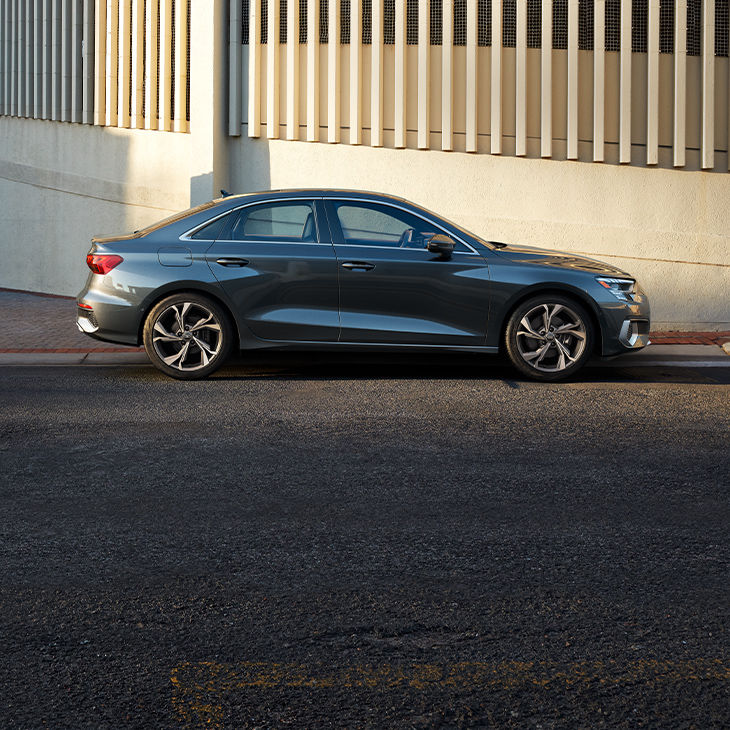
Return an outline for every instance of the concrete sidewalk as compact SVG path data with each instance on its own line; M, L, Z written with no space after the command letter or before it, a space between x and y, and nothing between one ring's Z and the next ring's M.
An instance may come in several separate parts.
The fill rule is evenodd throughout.
M0 289L0 365L117 365L150 364L142 348L118 346L97 341L79 332L76 326L76 307L75 298ZM659 332L650 334L653 344L641 351L624 355L601 362L605 365L621 367L662 366L730 367L730 336L730 332Z

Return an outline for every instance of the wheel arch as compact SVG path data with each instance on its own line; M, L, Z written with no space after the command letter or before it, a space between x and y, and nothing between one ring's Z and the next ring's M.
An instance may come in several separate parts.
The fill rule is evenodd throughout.
M137 344L141 345L143 341L143 332L146 320L152 309L161 301L169 296L188 293L206 297L215 302L226 314L238 338L237 348L240 348L241 334L239 324L230 305L218 291L203 285L199 282L181 282L176 284L172 284L156 291L145 301L141 308L141 313L137 336Z
M593 354L601 354L603 347L603 330L598 306L594 300L582 290L572 286L555 282L557 283L539 284L521 290L516 294L504 305L498 333L499 338L498 343L501 352L504 347L504 339L509 320L516 309L524 302L538 295L555 294L574 299L586 309L591 320L595 333L595 340L593 344Z

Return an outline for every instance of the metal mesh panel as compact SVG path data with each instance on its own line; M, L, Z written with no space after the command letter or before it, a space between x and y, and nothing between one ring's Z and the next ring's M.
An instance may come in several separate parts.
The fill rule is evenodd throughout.
M407 0L406 11L406 43L409 45L418 45L418 14L419 10L418 5L418 0Z
M660 5L660 16L659 47L660 53L665 53L670 54L674 53L674 30L675 4L674 0L661 0Z
M319 0L320 4L319 29L319 40L321 44L328 44L329 20L329 7L328 0ZM317 0L310 0L313 2L317 2Z
M261 0L260 17L260 43L265 44L267 43L268 15L268 0Z
M372 43L372 0L363 0L362 5L362 42L364 45L368 45Z
M383 18L384 36L384 43L388 45L393 45L395 42L395 0L384 0Z
M443 38L443 5L442 0L431 0L430 9L430 45L441 45Z
M688 0L687 9L687 55L699 56L701 52L701 0Z
M307 44L307 33L308 29L307 25L308 7L307 0L299 0L299 44Z
M340 43L347 46L350 42L350 29L351 15L350 11L351 9L350 0L340 0Z
M279 44L286 44L287 40L287 25L288 21L287 17L288 13L288 0L280 0L279 19Z
M648 4L647 0L632 0L632 51L646 53L647 51L647 26Z
M504 0L503 5L503 34L502 43L503 47L516 47L516 0Z
M453 33L453 44L456 46L465 46L467 35L467 7L466 0L454 0Z
M605 17L605 50L618 52L621 48L621 0L606 0Z
M492 26L491 22L492 8L492 0L479 0L478 5L478 26L477 41L479 46L487 47L492 45Z
M247 45L249 44L250 0L241 0L242 3L241 8L241 18L242 22L241 33L241 43Z
M728 18L729 14L728 9L728 0L717 0L715 12L715 56L728 57L728 41L729 25Z
M527 48L540 48L541 44L542 4L541 0L528 0L527 11Z
M578 48L582 50L593 50L594 42L594 4L593 0L579 0Z
M568 0L554 0L553 5L553 19L552 40L553 48L566 50L568 45Z

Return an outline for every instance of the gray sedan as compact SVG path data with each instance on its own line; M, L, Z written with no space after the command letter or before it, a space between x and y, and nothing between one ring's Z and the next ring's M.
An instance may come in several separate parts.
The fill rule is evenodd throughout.
M632 276L607 264L571 254L485 240L449 221L403 199L375 193L334 190L292 190L223 197L181 213L131 235L94 238L86 261L91 271L76 304L78 329L99 340L144 346L154 366L174 378L195 379L211 375L232 351L268 348L305 349L441 349L506 354L522 375L549 382L574 375L592 355L609 356L648 345L649 302Z

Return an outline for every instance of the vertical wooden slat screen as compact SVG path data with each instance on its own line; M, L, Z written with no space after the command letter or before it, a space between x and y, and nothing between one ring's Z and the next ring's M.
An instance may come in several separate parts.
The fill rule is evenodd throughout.
M34 48L34 69L35 73L34 84L33 116L37 119L42 118L43 102L43 49L44 27L44 17L43 0L34 0L34 35L35 39Z
M687 0L676 0L675 4L674 67L674 108L673 163L675 167L684 167L686 160L686 50L687 28Z
M526 128L527 72L527 0L517 0L516 24L515 95L516 104L515 115L516 136L515 141L515 156L526 156Z
M314 142L319 141L319 26L319 2L315 0L309 0L307 7L308 16L307 21L307 141Z
M82 76L83 80L82 101L82 122L86 124L94 124L95 67L96 36L95 31L96 18L95 13L95 0L83 0L83 67Z
M327 52L328 59L327 64L327 76L328 80L327 93L328 106L327 121L327 142L332 143L339 143L340 137L340 42L329 42ZM329 0L328 7L328 39L340 39L340 0ZM319 0L311 0L315 3Z
M604 159L605 119L605 6L605 0L595 0L594 15L594 58L593 127L593 160L601 163Z
M567 61L568 65L567 96L567 159L578 159L578 85L579 77L578 30L579 8L578 0L568 0L568 56Z
M552 0L542 0L541 15L542 22L541 29L541 157L548 158L552 156L552 97L553 93L552 84Z
M260 131L261 75L260 70L261 60L260 36L258 32L261 12L261 0L250 0L249 27L248 106L248 136L253 137L260 137ZM165 3L171 0L160 0Z
M502 16L502 3L498 0L492 0L492 37L491 60L491 125L490 129L491 137L491 154L501 154L502 148Z
M158 41L159 15L159 0L146 0L145 16L146 32L145 65L145 74L146 102L144 112L144 128L150 130L158 129L158 56L159 52ZM238 129L240 135L240 117L239 119ZM236 43L240 53L240 43ZM240 95L239 97L239 116L240 114Z
M442 150L449 151L453 149L453 20L453 0L443 0L442 13L442 114L441 122L442 126Z
M7 10L5 0L0 0L0 115L4 115L7 113L6 108L6 88L5 84L7 63L6 58L6 46Z
M33 0L25 0L25 46L22 50L25 56L25 76L23 81L25 86L25 116L30 118L33 114L33 110L34 90L33 86L34 68L34 56L33 52L34 36L34 7Z
M383 9L382 2L372 2L371 79L371 146L380 147L383 143Z
M129 71L131 60L131 0L119 0L118 6L117 61L117 127L128 127L130 118L130 104Z
M477 152L477 145L478 113L477 94L477 27L478 9L477 0L467 0L466 56L465 94L466 98L466 129L465 148L467 152Z
M361 143L362 135L362 94L361 73L362 45L361 41L362 33L362 0L350 0L350 78L349 82L350 92L349 118L350 134L350 144L357 145Z
M619 152L619 163L631 163L631 107L632 69L632 0L621 0L620 31L620 67Z
M407 125L406 121L407 99L407 86L406 82L407 64L406 50L407 34L406 18L407 8L406 0L395 0L395 41L394 45L395 57L394 105L395 121L395 136L394 147L399 148L405 148L407 144Z
M286 78L287 82L287 103L286 136L287 140L299 140L299 134L299 21L299 13L295 2L291 12L287 12L287 46L286 50L287 66Z
M72 0L71 20L72 24L71 37L71 64L70 68L71 80L71 107L70 122L80 123L83 110L83 86L82 67L83 59L82 50L83 28L83 9L82 0Z
M229 97L228 120L228 136L240 136L242 119L242 58L243 54L242 37L242 8L240 0L229 0Z
M431 82L430 67L430 0L421 0L418 5L418 86L417 91L418 113L418 129L417 146L421 149L428 149L430 145L430 86Z
M274 139L279 138L279 34L280 30L279 23L279 0L268 0L267 9L267 81L266 104L267 138Z
M659 91L659 0L649 0L648 7L647 62L647 126L646 159L647 165L654 165L658 163Z
M143 104L144 92L144 20L144 0L132 0L131 51L131 106L130 110L131 128L144 128Z
M714 166L714 117L715 109L714 98L715 90L714 86L715 72L715 5L713 0L704 0L703 5L702 32L701 37L702 51L702 79L701 168L711 170Z
M174 123L173 128L175 132L187 132L186 110L187 106L187 14L188 10L187 5L190 0L175 0L175 26L174 30L175 42L175 65L174 72L175 76L174 103ZM277 108L277 126L278 124L278 106ZM278 39L278 23L277 25L277 41Z

